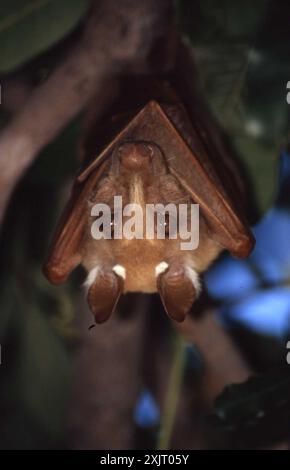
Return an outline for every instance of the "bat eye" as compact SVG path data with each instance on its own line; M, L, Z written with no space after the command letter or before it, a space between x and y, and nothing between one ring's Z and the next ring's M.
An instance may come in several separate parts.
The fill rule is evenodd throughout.
M114 219L114 215L112 212L111 219L108 229L108 238L114 238L115 224Z
M113 220L110 222L111 237L112 239L114 236L115 224Z
M169 237L169 216L168 212L165 216L163 220L158 220L157 218L157 227L158 225L160 230L161 228L161 233L164 233L166 239L167 238Z
M165 217L164 225L165 229L165 235L167 239L169 236L169 214L166 214Z
M164 217L159 218L158 216L156 225L158 234L159 230L161 234L165 236L166 240L169 236L172 238L176 238L177 236L177 232L178 218L174 217L176 216L171 214L167 213L169 212L165 213Z
M104 225L102 222L99 227L99 231L105 235L103 236L107 239L114 238L115 225L114 218L114 213L113 215L112 213L111 218L109 225L107 224Z

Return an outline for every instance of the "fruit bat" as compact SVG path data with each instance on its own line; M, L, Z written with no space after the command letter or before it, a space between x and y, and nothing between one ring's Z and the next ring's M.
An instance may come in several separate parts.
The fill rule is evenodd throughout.
M100 120L89 117L82 148L84 156L82 167L75 179L70 199L58 224L44 269L45 275L52 284L65 282L71 272L81 263L87 272L85 284L88 303L97 323L107 320L114 310L121 295L128 292L159 293L166 312L174 321L182 321L200 292L200 274L205 271L222 250L227 250L234 256L240 258L247 257L253 248L254 240L242 208L243 194L232 168L227 164L212 128L196 115L192 121L185 107L167 82L140 81L136 80L119 88L121 98L116 100ZM140 238L127 239L114 237L114 222L111 223L111 238L96 239L91 236L91 227L93 222L92 207L99 202L113 208L113 196L122 196L123 204L139 204L142 208L147 204L161 203L166 204L194 203L199 205L200 212L199 227L199 246L194 250L181 251L179 238L152 239Z

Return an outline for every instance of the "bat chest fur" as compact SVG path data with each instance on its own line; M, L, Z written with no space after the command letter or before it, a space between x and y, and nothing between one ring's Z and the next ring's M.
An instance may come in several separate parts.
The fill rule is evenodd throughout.
M124 292L138 292L151 293L156 292L157 288L156 286L155 269L156 265L162 260L162 243L157 241L135 240L131 240L126 243L120 243L120 247L116 246L114 248L115 254L118 261L126 270L126 278L124 284Z
M140 265L138 270L133 275L132 271L128 271L128 275L126 278L124 286L124 292L134 292L153 293L157 291L155 275L154 274L155 270L155 266L151 265Z

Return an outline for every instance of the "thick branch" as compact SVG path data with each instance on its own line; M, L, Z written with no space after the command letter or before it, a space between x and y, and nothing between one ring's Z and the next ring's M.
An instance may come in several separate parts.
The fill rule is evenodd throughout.
M139 63L141 58L145 58L156 38L160 34L159 21L165 15L168 5L167 0L141 2L137 0L99 0L89 16L79 43L75 46L66 59L55 71L48 80L34 91L26 104L0 136L0 221L2 218L8 201L13 189L21 176L43 147L49 143L76 114L80 112L93 94L105 87L105 80L125 66L135 60Z
M134 426L133 419L134 409L142 384L141 369L144 331L146 327L146 316L147 302L143 297L139 297L136 303L131 301L125 309L116 312L109 321L92 329L87 329L92 323L92 315L85 306L81 307L77 319L82 330L82 340L75 365L74 378L72 385L71 397L68 403L68 444L70 448L79 449L131 449L134 445Z

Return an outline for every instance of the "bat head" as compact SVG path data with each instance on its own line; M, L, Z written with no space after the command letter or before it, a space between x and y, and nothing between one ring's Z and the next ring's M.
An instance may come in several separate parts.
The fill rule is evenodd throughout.
M155 150L156 153L156 145L145 142L125 142L120 144L117 148L117 153L120 164L122 168L128 171L137 171L148 170L152 164L152 158Z
M127 186L131 184L132 178L135 175L139 175L142 177L144 185L152 183L156 177L165 174L168 170L167 164L161 150L155 143L148 141L124 141L126 142L121 142L113 152L112 159L112 165L111 174L116 176L119 175L123 179L122 183L126 184L125 181L127 178Z

